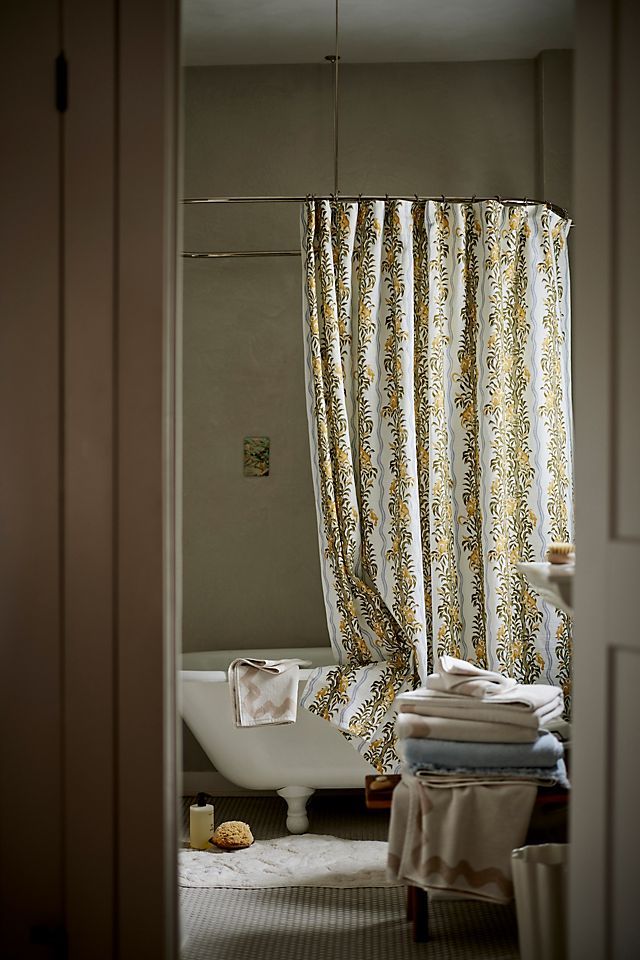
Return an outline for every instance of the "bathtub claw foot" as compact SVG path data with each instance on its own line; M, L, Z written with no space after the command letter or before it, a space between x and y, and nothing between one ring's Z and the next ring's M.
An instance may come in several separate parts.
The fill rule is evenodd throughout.
M290 786L277 790L277 794L285 800L288 806L286 824L288 831L293 834L301 834L306 832L309 826L309 822L306 811L306 806L309 799L315 791L314 789L296 786Z

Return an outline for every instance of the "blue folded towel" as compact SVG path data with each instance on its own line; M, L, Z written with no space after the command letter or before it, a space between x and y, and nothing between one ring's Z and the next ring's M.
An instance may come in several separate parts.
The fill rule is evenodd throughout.
M566 767L563 759L559 759L553 767L526 767L518 768L514 767L486 768L451 767L434 764L409 764L405 762L402 768L403 772L414 775L418 774L455 776L461 778L468 778L469 780L498 777L504 780L513 779L526 779L540 781L542 786L559 786L566 789L570 789L570 783L567 777Z
M563 755L563 747L559 740L550 733L546 732L530 743L491 743L441 740L421 738L409 738L399 741L398 747L401 757L408 766L420 768L430 764L450 768L532 768L553 767Z

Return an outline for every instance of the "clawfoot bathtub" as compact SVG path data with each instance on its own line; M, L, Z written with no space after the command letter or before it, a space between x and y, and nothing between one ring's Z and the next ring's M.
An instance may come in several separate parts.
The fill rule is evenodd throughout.
M304 833L309 825L306 810L307 801L317 788L350 788L363 786L365 774L377 772L332 725L300 707L295 724L268 725L252 728L238 728L234 725L226 668L236 657L299 658L311 661L314 667L334 663L334 657L330 647L317 648L225 651L183 653L180 675L180 696L182 716L216 769L232 782L247 789L274 790L288 803L287 828L292 833ZM301 667L298 695L300 696L311 670Z

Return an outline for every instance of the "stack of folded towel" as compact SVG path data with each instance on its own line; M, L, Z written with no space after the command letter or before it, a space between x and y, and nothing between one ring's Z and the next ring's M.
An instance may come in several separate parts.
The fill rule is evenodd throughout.
M399 750L403 763L403 779L394 792L389 844L390 877L430 889L447 890L470 896L502 902L511 898L510 851L524 842L538 786L568 786L561 742L543 727L562 715L563 701L561 689L547 684L522 685L511 679L449 656L442 656L438 672L427 677L426 688L402 694L397 698Z
M414 774L433 773L457 775L463 773L477 776L498 775L505 777L529 778L545 784L567 786L562 745L554 735L540 728L562 715L563 701L561 688L545 684L523 685L512 679L446 655L440 658L440 672L428 676L425 689L402 694L397 698L399 749L406 771Z

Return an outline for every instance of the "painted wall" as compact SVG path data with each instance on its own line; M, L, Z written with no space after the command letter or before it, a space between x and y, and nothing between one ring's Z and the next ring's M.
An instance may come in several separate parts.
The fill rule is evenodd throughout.
M324 644L327 637L319 569L315 512L309 462L302 357L300 261L296 257L184 262L184 650ZM555 153L551 170L565 195L544 197L567 203L569 162L565 140L554 135L571 104L565 90L555 97L549 71L555 67L561 85L568 54L557 55L544 75L539 61L344 65L340 71L340 190L345 193L535 196L548 179L542 176L542 160L551 144ZM185 88L185 195L302 195L333 191L333 96L331 66L323 65L187 68ZM185 208L185 250L298 249L299 213L297 204L226 205ZM271 473L267 479L242 476L242 438L253 435L271 438ZM194 744L186 740L185 769L199 769ZM541 137L543 119L549 134Z
M572 113L573 91L573 57L571 51L549 50L541 53L537 59L538 77L538 179L536 196L552 200L572 213L573 121Z

